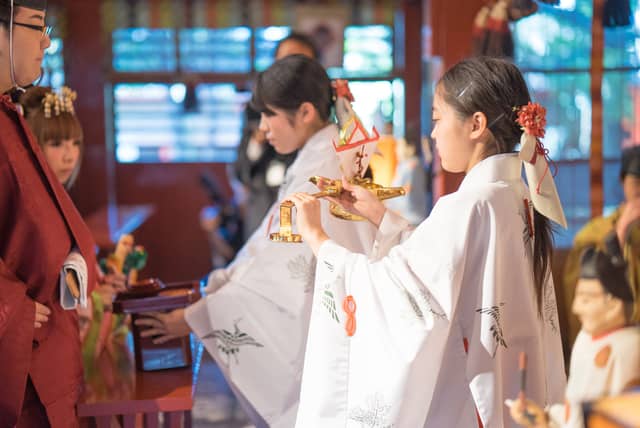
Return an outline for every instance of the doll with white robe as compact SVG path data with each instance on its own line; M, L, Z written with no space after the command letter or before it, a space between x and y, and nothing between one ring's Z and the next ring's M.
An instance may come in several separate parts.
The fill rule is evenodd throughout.
M521 399L509 402L513 418L524 426L540 428L547 427L580 428L584 426L581 404L607 396L615 396L631 388L640 386L640 326L630 324L634 300L627 276L627 266L623 259L616 233L612 232L606 238L607 251L601 251L592 246L583 251L580 262L580 277L577 284L572 309L583 325L573 346L570 369L564 404L554 404L545 411L529 399L523 407Z

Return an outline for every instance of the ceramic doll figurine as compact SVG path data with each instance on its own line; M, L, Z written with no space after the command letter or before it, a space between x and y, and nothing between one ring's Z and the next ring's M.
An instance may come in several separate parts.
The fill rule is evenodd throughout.
M580 277L576 287L572 310L580 320L582 327L573 347L565 404L554 404L543 410L539 404L526 400L526 405L520 399L508 402L513 420L526 427L556 427L571 428L584 426L581 404L601 397L617 395L640 384L640 327L630 323L634 306L634 300L627 276L627 266L622 256L616 233L612 232L605 240L606 252L590 247L583 252L580 262Z

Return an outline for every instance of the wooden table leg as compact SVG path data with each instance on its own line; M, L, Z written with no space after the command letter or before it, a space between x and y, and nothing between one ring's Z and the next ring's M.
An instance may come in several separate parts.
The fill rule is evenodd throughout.
M136 426L136 416L137 415L133 414L122 415L122 424L123 428L135 428Z
M183 412L177 411L179 412L166 412L162 415L164 415L164 428L180 428L180 423L181 417Z
M112 416L97 416L96 418L95 416L96 424L97 428L110 428Z
M159 428L158 415L158 413L145 413L143 417L144 419L143 426L146 428Z

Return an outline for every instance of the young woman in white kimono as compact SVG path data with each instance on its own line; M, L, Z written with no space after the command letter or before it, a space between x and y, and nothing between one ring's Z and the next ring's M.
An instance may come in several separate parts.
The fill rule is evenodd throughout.
M332 144L340 139L338 127L329 120L333 104L331 83L323 67L315 60L297 54L277 61L258 77L251 105L261 113L260 127L275 150L284 154L299 150L296 159L286 172L277 203L273 205L263 222L227 268L216 270L210 274L205 296L191 307L138 322L150 327L143 336L158 336L159 342L193 331L203 342L222 370L228 382L255 425L289 428L295 423L313 289L315 257L307 245L270 242L269 232L277 232L279 225L279 203L291 192L315 192L319 190L308 179L315 175L338 179L341 175L339 161ZM352 223L330 216L326 202L322 209L324 213L323 226L337 237L337 242L353 251L364 251L372 246L376 230L366 222Z
M542 403L552 403L563 397L565 377L550 265L552 246L550 221L538 212L542 210L562 224L564 220L551 173L546 171L542 145L533 138L538 156L528 157L527 176L533 191L528 190L522 178L522 162L513 149L523 132L515 121L516 109L529 103L528 89L519 70L509 62L495 59L479 58L462 61L447 72L437 86L433 112L433 133L445 170L468 173L456 193L441 197L431 213L410 235L404 220L385 210L383 205L361 188L345 184L346 193L339 200L345 208L362 215L379 228L371 257L348 250L334 240L337 236L323 229L319 203L302 192L289 196L298 209L298 230L317 256L316 283L296 427L405 427L454 428L515 426L503 401L519 393L518 354L525 351L528 357L526 394ZM344 304L337 321L328 315L324 300L328 291Z

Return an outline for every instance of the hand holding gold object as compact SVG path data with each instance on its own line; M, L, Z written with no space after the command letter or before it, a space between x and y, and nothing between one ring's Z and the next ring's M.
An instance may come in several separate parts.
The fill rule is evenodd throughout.
M276 242L299 243L303 241L301 235L293 233L292 226L292 209L295 205L290 201L287 200L280 204L280 225L278 233L270 233L270 240ZM340 182L339 185L330 185L323 190L315 193L311 195L312 197L319 198L330 196L338 196L342 190L342 185ZM332 180L336 182L340 180Z
M360 186L374 194L378 200L384 200L405 195L405 189L401 187L385 187L375 183L374 184L370 178L355 177L349 180L351 184ZM361 221L366 220L364 217L354 214L346 210L338 204L334 202L330 202L330 211L333 216L346 220L355 221ZM342 184L341 180L332 180L317 176L310 177L311 182L317 185L321 182L329 182L331 187L339 188L340 190L339 195L342 191Z
M303 241L301 235L293 233L292 222L292 209L294 205L291 201L284 201L280 206L280 224L278 232L270 234L270 240L276 242L299 243ZM349 182L361 186L375 194L378 199L382 200L404 195L406 191L401 187L386 187L373 183L370 179L354 178ZM335 197L339 196L343 191L342 181L339 179L334 180L319 176L313 176L308 180L317 185L323 187L322 191L310 195L316 198ZM337 203L331 201L330 206L330 212L335 216L342 219L356 221L366 220L362 217L345 210Z

